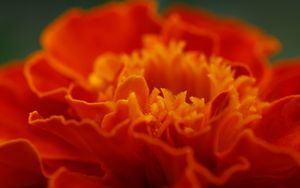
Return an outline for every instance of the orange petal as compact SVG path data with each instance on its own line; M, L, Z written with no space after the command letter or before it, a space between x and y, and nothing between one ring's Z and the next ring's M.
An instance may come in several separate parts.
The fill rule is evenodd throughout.
M146 106L148 99L149 93L149 89L147 83L143 77L139 76L130 76L122 83L117 87L115 94L115 99L118 100L123 99L127 99L132 91L133 92L136 94L139 103L143 108Z
M97 59L94 66L94 72L89 77L89 81L92 87L96 88L100 90L105 90L107 86L111 84L112 85L116 83L119 75L124 67L124 63L119 56L115 55L116 54L106 53L108 54L104 54Z
M24 140L15 140L13 141L1 143L0 148L0 183L1 187L13 188L14 187L45 187L47 183L46 179L42 173L41 168L41 162L38 156L37 152L29 142Z
M103 117L107 114L112 111L112 106L111 102L108 101L104 102L97 102L96 100L93 92L89 92L77 86L73 85L69 90L67 95L66 96L66 100L69 104L71 108L75 111L76 115L77 116L81 119L89 119L101 124ZM79 98L74 98L77 97ZM90 101L92 102L87 102Z
M73 99L76 100L80 100L85 101L91 103L97 102L99 97L99 91L90 89L90 88L83 86L80 85L75 83L72 83L68 89L68 91L67 95Z
M26 78L27 78L28 83L32 91L40 97L48 96L55 93L61 93L62 97L61 96L62 99L67 90L67 88L71 81L67 78L60 74L50 66L48 61L44 54L41 52L37 52L29 58L26 64L24 69Z
M69 11L48 27L42 36L42 45L54 66L59 68L61 72L75 78L75 77L83 81L87 79L89 74L92 72L95 59L104 52L126 53L141 47L141 36L148 33L157 33L160 29L160 25L154 13L154 8L152 4L138 3L128 3L124 4L112 3L105 6L93 9L87 12L76 9Z
M127 100L121 100L116 103L116 105L115 110L104 116L101 126L102 129L106 131L110 132L114 130L119 128L119 127L129 123L129 105Z

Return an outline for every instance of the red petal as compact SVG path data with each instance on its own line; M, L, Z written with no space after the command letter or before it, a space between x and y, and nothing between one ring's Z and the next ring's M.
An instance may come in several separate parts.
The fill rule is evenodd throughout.
M39 100L30 90L27 84L23 74L23 64L12 64L0 70L0 76L0 131L0 139L5 139L22 138L28 138L32 136L29 129L27 121L29 112L35 110L39 110L43 115L56 114L54 113L62 114L66 114L66 106L60 102L53 100L47 99Z
M193 153L188 148L176 149L171 148L167 145L163 144L158 140L152 138L142 134L135 134L135 136L142 147L140 148L142 156L144 157L144 163L143 167L145 171L146 175L147 181L148 186L159 187L170 186L175 187L179 184L191 187L198 187L202 185L195 179L195 175L192 169L194 168L193 163L194 162L191 155Z
M89 176L81 174L68 171L65 169L61 169L49 179L49 188L66 188L70 187L75 188L108 188L108 186L101 185L100 180L99 178L91 176Z
M236 79L238 77L243 75L248 76L252 76L252 73L248 66L243 64L233 64L232 63L231 68L234 73L234 78Z
M90 158L90 153L89 146L85 143L81 137L80 133L71 127L77 126L80 127L89 126L90 122L86 121L82 122L78 122L74 120L67 120L60 116L52 116L48 118L44 118L40 116L38 112L35 111L30 114L29 118L29 122L31 126L33 132L38 139L33 142L40 151L41 149L41 155L46 159L56 159L61 160L65 159L76 160L80 160L84 161Z
M167 146L160 143L159 140L154 141L152 138L142 138L136 134L133 137L128 130L128 124L124 124L109 134L87 124L76 125L69 121L65 122L60 118L53 117L46 121L41 119L36 121L38 122L40 127L68 143L76 144L77 148L84 148L86 143L88 147L75 155L79 156L84 152L94 155L93 160L99 161L106 173L101 183L113 186L117 186L140 187L146 185L175 185L177 181L180 182L191 182L187 185L197 181L192 181L189 174L184 175L186 168L190 168L192 167L187 165L189 152L185 150L178 151L172 150ZM50 141L53 145L54 141L50 140Z
M163 39L165 42L169 42L176 39L179 40L183 40L187 43L186 44L185 50L199 51L209 56L217 53L219 45L218 40L218 39L213 33L205 31L200 28L194 27L190 25L186 24L178 18L174 18L170 17L163 26L163 31L162 35Z
M104 176L104 172L102 169L100 164L96 162L88 161L68 160L68 159L63 160L55 159L44 159L42 160L43 164L43 169L47 176L51 176L57 172L60 168L65 168L65 169L75 173L80 173L89 176L93 176L102 177Z
M284 97L289 95L300 94L300 62L299 58L294 60L287 60L281 61L275 64L271 71L271 75L267 78L265 85L262 86L262 94L264 99L271 101Z
M47 174L53 173L57 168L62 167L78 172L95 175L99 175L103 174L103 172L98 161L95 157L94 152L91 148L89 143L86 143L85 138L82 134L82 130L88 133L92 136L93 132L97 132L95 125L87 121L78 122L74 120L66 120L60 116L52 116L46 119L41 117L37 112L30 113L29 122L32 126L32 131L37 139L33 140L33 142L37 148L41 151L41 153Z
M171 16L175 15L179 17L188 24L191 24L192 26L200 28L202 30L213 34L219 38L219 53L216 55L219 55L230 60L239 62L244 63L248 65L252 71L255 77L261 79L264 73L265 73L266 65L265 59L268 55L277 51L279 47L278 41L274 39L265 35L256 29L240 22L235 20L218 18L203 11L194 10L189 8L185 8L176 6L167 11L166 15Z
M47 28L42 37L42 45L51 59L51 63L55 66L60 69L61 72L70 76L78 78L84 81L92 71L95 59L104 52L113 52L120 53L129 52L142 46L141 40L143 35L149 33L155 33L159 32L160 28L158 21L155 16L152 4L136 3L119 4L115 3L111 3L111 4L85 12L75 9L70 11L61 17Z
M195 175L193 170L187 169L184 173L183 177L178 180L174 186L171 187L174 188L183 188L181 187L188 188L202 188L206 187L203 185L202 187L201 183L199 183L200 180L195 176L197 175Z
M7 67L1 69L0 74L0 135L0 140L5 140L15 138L20 136L26 134L26 128L23 127L27 124L27 114L30 110L31 101L29 99L33 96L28 90L24 77L22 75L22 71L23 65L19 64L12 64Z
M42 175L40 160L36 151L28 141L22 140L16 140L8 142L0 144L0 183L1 187L13 188L16 187L46 187L47 181L43 174Z
M300 175L300 157L298 153L290 152L267 143L257 138L253 135L251 131L246 131L241 136L234 147L229 151L220 156L219 167L221 169L227 166L232 166L230 165L241 158L247 159L249 166L239 173L233 175L222 187L229 188L241 187L250 188L255 187L259 188L272 187L299 187L300 185L299 179Z
M275 101L263 112L262 116L263 118L258 123L253 126L254 131L257 136L269 142L279 145L294 149L300 152L300 140L298 136L300 129L300 115L299 117L300 111L300 96L291 96Z
M179 148L172 148L168 145L163 144L160 140L154 139L146 135L139 133L134 133L134 135L139 141L140 144L145 143L144 150L142 150L145 155L145 160L147 164L146 167L146 172L150 175L147 175L151 178L153 178L151 182L156 183L156 186L169 185L176 187L183 185L190 187L200 187L206 185L210 185L214 184L221 185L225 183L231 176L242 171L244 171L247 166L244 161L239 160L234 163L229 167L218 174L215 174L216 166L212 169L209 169L204 166L203 167L203 163L199 163L193 158L196 153L199 149L202 156L207 154L200 148L196 146L191 151L191 148L186 146ZM203 138L197 142L201 144L201 142L206 138ZM186 138L192 141L192 138L187 136ZM198 136L196 138L194 137L195 140L202 137ZM156 171L165 172L160 174ZM165 175L165 179L161 178ZM212 145L210 144L206 143L206 145Z

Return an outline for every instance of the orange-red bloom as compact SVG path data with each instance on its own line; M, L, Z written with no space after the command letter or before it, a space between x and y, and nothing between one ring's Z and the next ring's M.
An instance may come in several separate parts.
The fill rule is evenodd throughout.
M298 60L288 63L280 63L273 66L268 65L268 57L279 49L278 41L255 28L235 20L217 17L205 12L181 7L172 7L162 15L157 15L153 3L130 2L126 3L113 3L86 11L75 9L69 11L46 28L41 38L42 49L34 53L24 61L4 65L0 71L0 187L51 187L55 188L76 187L128 187L132 188L151 187L262 187L300 187L300 143L299 139L300 87L297 82L300 78L300 70Z

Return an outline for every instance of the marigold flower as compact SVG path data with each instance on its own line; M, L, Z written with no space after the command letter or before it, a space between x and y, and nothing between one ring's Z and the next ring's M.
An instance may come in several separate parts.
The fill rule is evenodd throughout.
M299 122L300 86L296 83L299 79L299 60L289 60L293 63L279 63L272 67L268 63L268 57L279 49L278 41L255 28L236 20L217 17L203 11L180 7L172 7L162 15L156 14L154 3L136 2L112 3L86 11L76 9L70 10L47 27L41 37L42 49L34 53L22 62L17 62L2 66L0 70L0 187L138 187L292 187L300 187L300 161Z

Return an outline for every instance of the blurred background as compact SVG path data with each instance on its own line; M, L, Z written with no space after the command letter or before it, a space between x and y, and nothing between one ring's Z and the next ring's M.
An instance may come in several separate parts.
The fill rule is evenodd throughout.
M107 2L109 0L25 0L0 0L0 63L4 63L13 59L22 59L35 50L39 49L39 36L45 26L67 9L71 7L78 7L87 8ZM279 59L300 56L300 10L299 12L300 1L290 0L281 1L267 0L253 0L249 1L235 0L159 0L160 11L174 3L183 3L206 9L215 13L215 14L236 17L259 27L266 32L277 37L282 42L283 50L271 60L275 60Z

